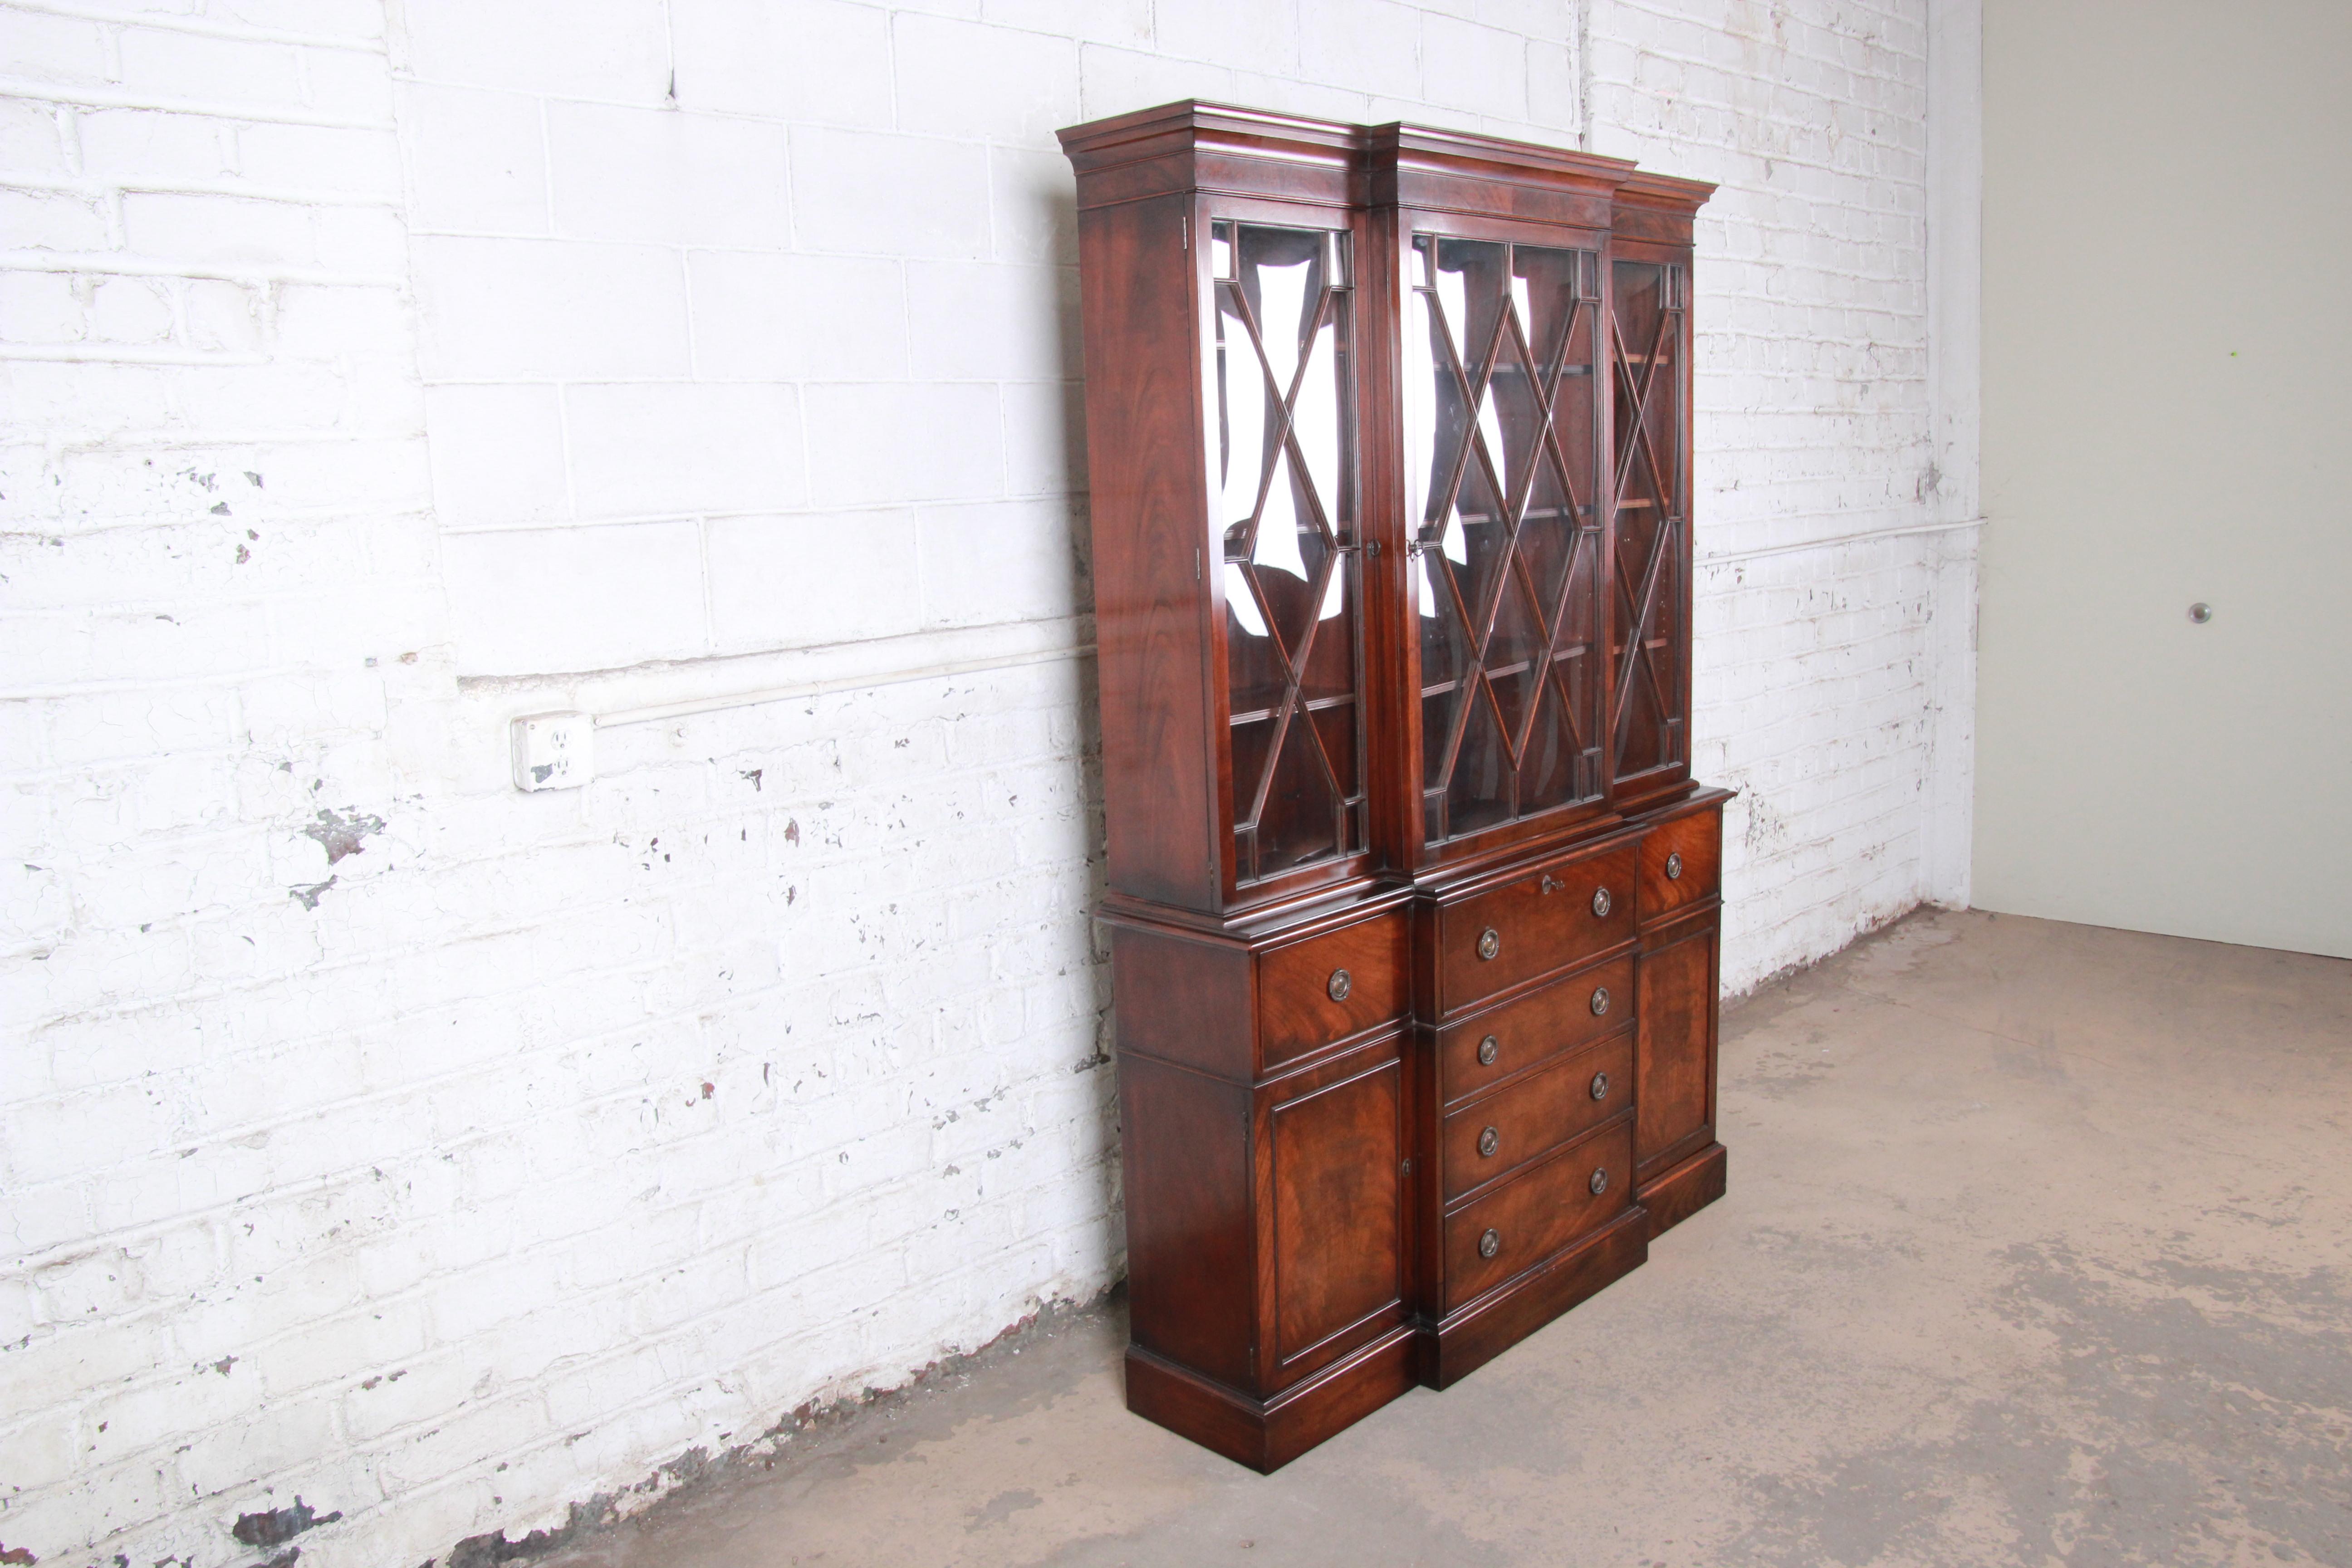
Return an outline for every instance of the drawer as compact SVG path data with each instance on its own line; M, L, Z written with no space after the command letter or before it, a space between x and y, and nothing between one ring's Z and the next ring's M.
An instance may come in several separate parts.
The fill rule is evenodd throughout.
M1597 953L1631 938L1634 929L1634 847L1536 868L1517 880L1442 910L1440 963L1444 1010L1452 1013L1516 984Z
M1402 908L1300 942L1265 950L1258 954L1257 1002L1262 1067L1272 1067L1347 1037L1403 1016L1408 1005L1409 914Z
M1721 816L1719 808L1700 812L1661 826L1643 838L1640 853L1639 917L1644 924L1715 896L1719 887Z
M1624 1031L1600 1045L1560 1058L1534 1074L1459 1109L1444 1118L1441 1142L1444 1196L1447 1201L1505 1174L1595 1127L1632 1104L1634 1065L1633 1036Z
M1620 1117L1445 1218L1446 1304L1448 1311L1549 1258L1622 1213L1633 1201L1633 1131L1630 1119Z
M1624 1024L1635 1010L1634 961L1629 954L1566 977L1491 1012L1449 1026L1440 1032L1440 1094L1449 1102L1492 1084L1559 1053L1577 1048Z

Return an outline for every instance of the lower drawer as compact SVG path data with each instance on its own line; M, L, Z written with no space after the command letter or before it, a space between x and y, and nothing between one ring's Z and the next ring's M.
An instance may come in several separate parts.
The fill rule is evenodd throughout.
M1554 983L1528 995L1439 1031L1441 1096L1451 1103L1554 1055L1579 1047L1628 1023L1636 1004L1634 961L1631 956L1613 960Z
M1559 1060L1527 1078L1450 1112L1444 1120L1442 1138L1444 1196L1449 1201L1532 1160L1626 1109L1632 1102L1633 1085L1633 1037L1622 1031L1613 1038Z
M1581 1138L1545 1162L1447 1216L1444 1222L1445 1302L1449 1311L1559 1252L1622 1212L1633 1201L1633 1127L1629 1118L1621 1117Z

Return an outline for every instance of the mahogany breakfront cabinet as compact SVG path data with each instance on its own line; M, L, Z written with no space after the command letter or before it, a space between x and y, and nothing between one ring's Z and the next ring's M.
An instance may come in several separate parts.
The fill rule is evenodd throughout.
M1725 1152L1715 1137L1720 792L1690 780L1690 228L1712 186L1639 173L1626 162L1419 127L1360 127L1186 102L1063 131L1077 180L1116 1019L1130 1271L1129 1408L1246 1465L1270 1471L1419 1382L1442 1388L1644 1260L1650 1240L1725 1191Z

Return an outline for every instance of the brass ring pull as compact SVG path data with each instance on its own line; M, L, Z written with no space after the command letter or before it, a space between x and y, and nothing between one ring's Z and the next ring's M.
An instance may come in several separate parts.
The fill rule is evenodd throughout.
M1605 886L1596 889L1591 900L1592 912L1596 918L1606 918L1611 912L1612 906L1612 900L1609 889Z
M1477 1142L1478 1153L1484 1158L1492 1158L1499 1147L1499 1129L1489 1125L1482 1131Z
M1609 1076L1604 1072L1597 1072L1591 1079L1590 1088L1591 1097L1597 1101L1606 1099L1610 1085Z
M1501 1238L1498 1229L1489 1228L1483 1233L1478 1243L1478 1251L1481 1258L1491 1259L1500 1251Z
M1476 947L1478 957L1482 960L1491 961L1498 955L1501 944L1499 932L1493 928L1487 928L1481 933Z
M1591 1013L1597 1016L1604 1016L1609 1012L1612 1001L1610 991L1604 986L1595 988L1591 997L1590 1005Z
M1669 854L1665 863L1665 875L1669 880L1678 880L1683 875L1684 864L1681 855L1676 851Z
M1483 1066L1492 1066L1498 1058L1498 1041L1496 1036L1488 1035L1480 1041L1476 1053L1478 1063Z
M1343 968L1333 971L1327 985L1328 994L1334 1002L1345 1002L1351 993L1352 982L1349 972Z
M1610 1184L1609 1174L1605 1168L1596 1168L1589 1182L1590 1190L1595 1196L1605 1193Z

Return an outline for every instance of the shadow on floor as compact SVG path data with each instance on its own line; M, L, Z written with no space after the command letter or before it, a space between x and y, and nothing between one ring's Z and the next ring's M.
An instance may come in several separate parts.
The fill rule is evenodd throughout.
M1720 1138L1731 1148L1729 1196L1660 1240L1646 1266L1442 1395L1417 1390L1270 1478L1254 1476L1124 1412L1118 1363L1124 1324L1115 1307L1054 1319L930 1386L796 1443L774 1469L681 1491L638 1519L542 1562L566 1568L779 1568L782 1565L1447 1565L2352 1563L2352 963L1979 913L1921 913L1726 1015Z

